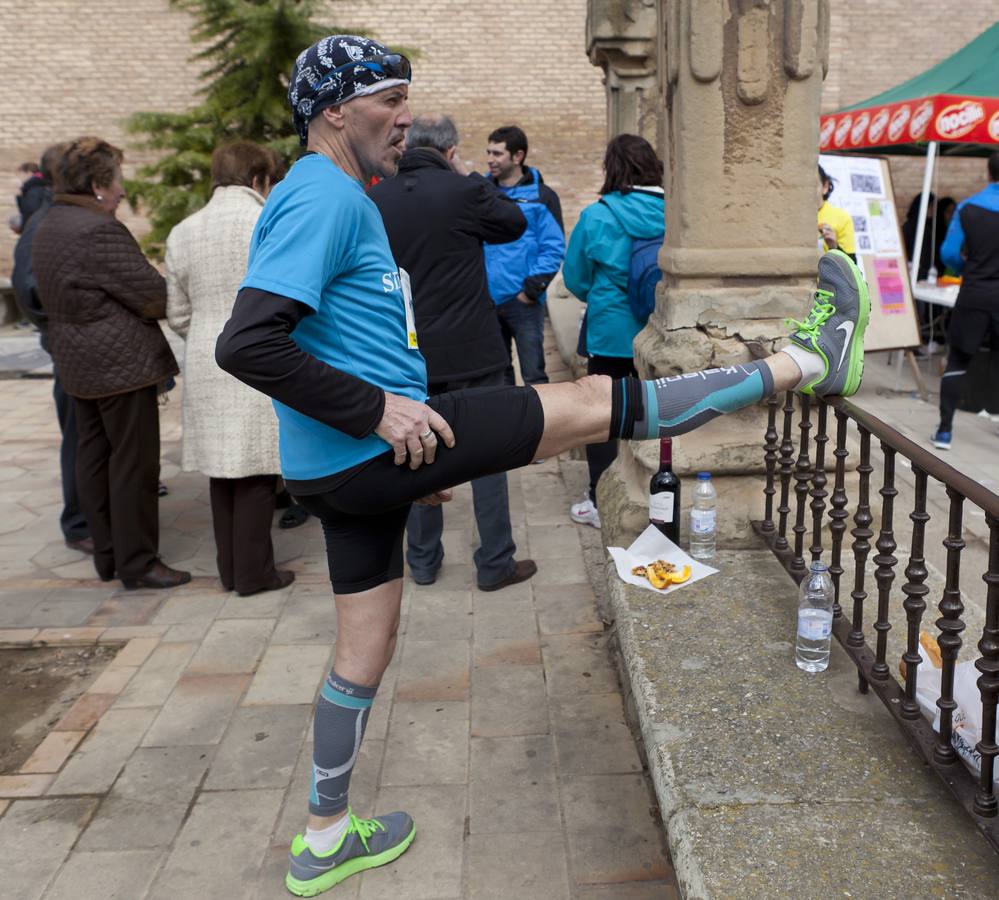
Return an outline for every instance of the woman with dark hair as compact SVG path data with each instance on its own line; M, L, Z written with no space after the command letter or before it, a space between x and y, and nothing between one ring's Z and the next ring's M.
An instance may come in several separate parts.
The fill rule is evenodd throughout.
M122 183L122 151L97 137L82 137L69 144L55 169L53 204L34 237L32 263L42 305L48 318L50 351L64 389L74 400L78 436L77 483L80 503L93 540L95 569L102 580L121 579L126 588L170 588L190 581L190 573L169 568L159 560L158 481L160 447L157 387L179 371L158 322L166 313L165 279L148 263L130 232L114 216L125 193Z
M628 301L629 273L634 242L663 237L665 228L665 208L663 184L663 164L648 141L637 135L622 134L609 141L603 165L605 174L600 200L584 209L570 239L563 268L563 278L568 289L588 306L580 342L588 355L587 374L603 374L617 378L636 377L632 341L646 323L635 316ZM596 484L617 455L617 441L611 440L585 447L591 481L586 496L569 509L572 521L600 528L600 519L596 504Z
M251 236L271 186L280 178L279 161L269 149L243 139L219 146L214 152L211 167L213 192L207 205L174 227L166 243L167 314L170 327L186 341L182 410L182 468L187 471L199 471L208 477L219 574L223 588L247 595L286 587L295 579L292 572L276 571L270 531L275 506L277 474L280 470L276 416L268 396L247 387L219 368L215 360L215 342L228 318L246 270Z

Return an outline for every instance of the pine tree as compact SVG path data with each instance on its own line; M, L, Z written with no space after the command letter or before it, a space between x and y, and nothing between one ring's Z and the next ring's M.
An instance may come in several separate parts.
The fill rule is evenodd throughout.
M204 64L202 100L195 108L183 113L141 112L130 117L129 131L145 135L142 146L160 152L155 163L143 167L128 185L131 202L144 204L153 228L144 243L151 252L159 254L172 227L205 204L210 196L210 162L213 149L224 140L240 138L257 141L271 147L289 162L298 154L298 139L292 127L286 98L288 77L298 53L321 37L339 30L315 22L314 17L321 4L315 0L170 0L172 5L193 14L192 40L205 46L192 58Z

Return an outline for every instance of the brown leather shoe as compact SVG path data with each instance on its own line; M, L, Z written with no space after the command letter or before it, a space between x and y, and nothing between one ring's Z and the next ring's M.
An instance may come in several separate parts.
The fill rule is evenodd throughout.
M129 590L144 588L149 589L167 589L176 587L191 581L191 573L170 568L158 559L145 574L137 578L122 578L123 586Z
M266 585L258 589L247 591L237 591L239 597L246 597L265 592L282 589L287 587L293 583L295 579L295 572L284 570L282 571L275 571L273 579Z
M516 561L513 571L505 578L491 585L477 585L478 591L489 592L496 591L504 588L530 579L537 571L537 564L532 560L527 559Z
M66 540L65 543L68 548L93 556L95 552L95 546L92 537L87 537L76 541Z

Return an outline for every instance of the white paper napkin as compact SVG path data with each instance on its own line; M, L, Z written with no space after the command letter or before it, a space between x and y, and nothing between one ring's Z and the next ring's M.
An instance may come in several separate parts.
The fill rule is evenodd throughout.
M607 548L614 561L618 575L625 582L661 594L673 593L703 578L716 573L717 570L692 558L666 537L654 525L650 525L627 549L616 547ZM646 577L632 575L632 568L639 566L645 566L658 558L674 564L679 571L688 564L691 569L691 578L684 583L671 585L666 588L660 589L653 587Z

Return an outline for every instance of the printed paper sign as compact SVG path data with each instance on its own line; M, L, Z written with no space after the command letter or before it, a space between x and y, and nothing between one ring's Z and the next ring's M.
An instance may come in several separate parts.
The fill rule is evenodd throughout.
M902 251L893 205L888 202L877 200L871 200L867 203L872 242L874 251L882 255L899 255Z
M904 288L897 258L886 258L876 257L874 261L875 277L879 295L881 312L887 315L904 314L906 310Z

